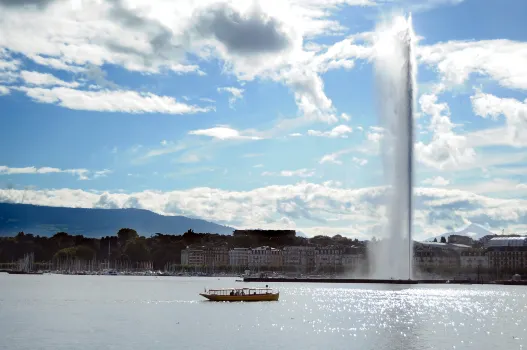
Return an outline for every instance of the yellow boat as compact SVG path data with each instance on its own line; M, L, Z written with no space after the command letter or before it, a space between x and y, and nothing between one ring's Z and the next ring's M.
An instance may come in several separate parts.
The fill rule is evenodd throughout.
M274 291L270 288L227 288L223 289L213 289L205 290L205 292L199 294L211 301L228 301L232 302L237 301L244 301L248 302L253 301L278 301L279 297L279 291Z

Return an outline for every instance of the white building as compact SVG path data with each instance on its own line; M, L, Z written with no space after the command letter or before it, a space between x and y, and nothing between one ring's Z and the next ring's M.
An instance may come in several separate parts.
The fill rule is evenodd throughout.
M489 257L482 251L479 250L475 251L465 251L461 253L460 260L460 267L463 269L470 269L475 270L479 268L482 269L487 269L489 266Z
M466 250L472 249L472 247L468 245L455 243L451 243L429 242L415 242L414 247L416 249L423 249L440 250L455 251L460 252Z
M357 268L363 264L365 263L365 258L363 254L358 252L344 252L344 253L341 258L343 266L348 269L353 269Z
M315 265L316 269L330 268L334 269L341 265L342 265L342 261L343 253L342 249L336 246L328 246L324 247L316 248L315 253Z
M230 266L235 267L245 267L249 266L249 248L234 248L229 251L229 262Z
M253 248L249 249L248 260L249 268L253 269L264 268L278 268L282 266L282 254L281 250L266 246L261 247Z
M521 237L496 237L492 238L487 242L486 247L490 248L503 247L527 247L527 237L523 236L519 236Z
M227 244L220 245L210 246L204 249L205 253L205 265L212 267L220 267L229 265L229 252Z
M282 262L283 266L289 270L296 271L294 270L308 271L312 271L315 266L315 247L311 246L285 246L282 251Z
M205 250L202 248L193 248L187 247L187 248L181 251L181 265L188 266L204 266L205 264Z
M414 249L414 266L418 268L443 268L452 269L459 268L460 264L460 254L457 250L453 249L445 249L442 247L429 247L425 246Z
M498 271L505 271L508 273L515 272L519 270L527 269L527 237L525 236L506 237L496 237L489 240L487 244L488 248L489 267L495 269Z

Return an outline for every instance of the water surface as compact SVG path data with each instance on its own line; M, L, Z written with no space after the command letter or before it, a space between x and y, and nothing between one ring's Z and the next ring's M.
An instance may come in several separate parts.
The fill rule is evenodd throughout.
M118 276L68 276L52 275L30 276L0 274L0 349L22 350L29 349L250 349L370 349L374 350L403 349L527 349L527 286L433 285L409 285L405 286L326 284L272 284L281 291L280 301L256 303L218 303L203 301L198 294L205 287L262 286L258 284L239 283L230 278L146 277Z

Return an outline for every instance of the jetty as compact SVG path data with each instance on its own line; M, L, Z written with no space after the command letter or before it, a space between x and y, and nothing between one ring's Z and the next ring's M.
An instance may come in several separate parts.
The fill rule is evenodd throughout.
M506 280L488 281L466 280L427 279L377 279L358 279L336 278L289 278L279 277L275 278L257 277L244 277L243 281L246 282L271 283L329 283L352 284L396 284L400 285L423 284L486 284L509 285L527 285L527 280Z

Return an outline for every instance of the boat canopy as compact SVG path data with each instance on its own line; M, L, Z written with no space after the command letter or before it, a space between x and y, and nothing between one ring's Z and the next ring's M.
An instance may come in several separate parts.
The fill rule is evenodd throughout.
M266 291L271 291L274 289L270 288L257 288L259 287L251 288L246 287L242 288L230 288L212 289L207 290L211 292L214 291L239 291L247 290Z

